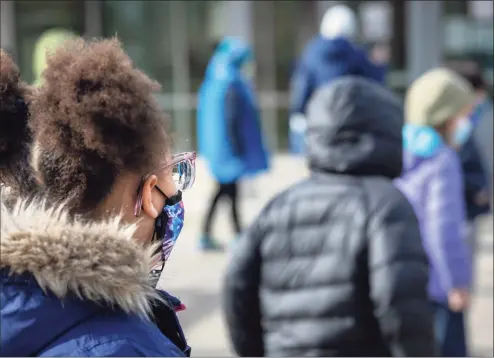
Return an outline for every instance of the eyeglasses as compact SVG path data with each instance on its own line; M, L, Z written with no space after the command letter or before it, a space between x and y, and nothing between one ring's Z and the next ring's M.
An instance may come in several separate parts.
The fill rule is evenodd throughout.
M164 169L172 167L172 176L178 190L184 191L192 187L195 181L195 169L196 152L184 152L173 156L171 161Z
M184 191L192 187L195 181L195 169L196 152L185 152L174 155L171 159L165 166L157 171L172 169L172 178L178 191ZM154 173L150 173L142 178L137 194L137 198L134 213L137 218L140 215L142 207L143 198L142 196L143 192L142 191L144 183L149 176ZM157 186L154 187L166 198L167 198L162 189Z

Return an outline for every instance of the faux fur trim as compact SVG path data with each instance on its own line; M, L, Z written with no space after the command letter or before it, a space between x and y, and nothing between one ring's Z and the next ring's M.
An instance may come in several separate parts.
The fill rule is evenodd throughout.
M128 313L136 314L142 317L148 317L151 310L152 301L159 298L149 282L149 273L154 247L144 248L132 239L136 225L123 225L118 217L105 222L87 223L69 218L63 207L49 208L42 202L27 203L19 200L10 211L4 203L1 204L0 259L0 267L9 269L12 274L31 273L42 289L52 291L58 298L63 298L70 293L84 299L119 307Z
M5 185L2 185L0 182L0 194L6 197L10 197L11 196L13 191L12 190L9 186Z
M35 140L32 145L31 152L30 164L36 176L38 176L39 170L39 161L41 152L40 147L38 141Z
M14 205L17 200L16 196L13 191L12 188L6 185L2 185L0 182L0 202L6 206L11 208L13 204ZM1 218L0 216L0 220L1 222ZM1 235L0 238L1 240Z

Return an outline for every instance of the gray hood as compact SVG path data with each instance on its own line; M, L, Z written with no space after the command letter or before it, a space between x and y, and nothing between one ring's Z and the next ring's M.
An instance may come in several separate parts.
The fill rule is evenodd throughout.
M400 176L402 169L402 142L403 110L400 100L391 92L379 84L359 77L348 76L337 80L317 91L314 95L308 107L307 149L310 167L314 171L319 171L355 175L376 175L394 178Z

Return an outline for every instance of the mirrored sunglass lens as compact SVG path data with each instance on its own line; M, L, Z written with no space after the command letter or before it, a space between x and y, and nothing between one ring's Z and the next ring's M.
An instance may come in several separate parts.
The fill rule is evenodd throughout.
M179 190L183 191L190 188L193 185L195 177L195 171L194 164L189 161L185 161L177 164L173 167L173 179L178 189Z

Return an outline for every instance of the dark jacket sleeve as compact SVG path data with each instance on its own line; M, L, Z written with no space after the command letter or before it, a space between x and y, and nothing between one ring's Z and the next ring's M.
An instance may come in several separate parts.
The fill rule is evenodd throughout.
M473 135L462 147L460 153L464 178L464 183L465 195L467 214L470 220L474 219L477 216L489 212L491 206L487 205L480 206L475 203L475 196L482 190L488 190L488 182L486 174L482 164L481 157L477 147Z
M368 230L368 255L370 294L383 338L393 356L401 357L436 356L436 350L433 327L433 314L427 291L429 276L429 267L427 257L423 248L417 219L411 206L401 194L395 193L388 201L377 206L375 213L371 215Z
M137 343L122 340L118 341L109 341L94 347L90 350L79 353L75 352L71 352L71 356L105 357L161 357L165 356L170 357L185 357L183 353L175 347L171 347L165 351L158 352L139 345Z
M260 357L264 356L264 348L261 321L261 315L259 297L260 271L261 261L259 247L259 243L261 239L261 234L259 230L258 222L255 222L239 239L236 243L227 269L227 273L224 285L224 308L228 329L232 343L236 353L240 356Z
M373 63L368 57L367 53L362 49L356 47L355 67L358 74L366 78L374 80L382 84L385 84L387 70L388 66L384 65L378 65Z
M243 138L242 137L241 128L239 124L240 121L241 99L238 92L232 83L227 90L225 100L225 117L227 129L228 134L231 142L232 148L233 153L238 156L242 156L244 152Z
M310 70L308 68L302 60L297 66L295 70L291 80L290 93L290 114L305 114L307 105L314 90L314 87Z
M60 356L83 357L165 357L185 357L185 355L176 347L168 342L160 345L159 351L154 348L150 348L148 344L145 341L141 342L123 338L117 338L113 339L106 339L99 343L88 344L90 347L83 347L75 352L73 348L67 352L57 352L57 355L51 354L47 356Z

